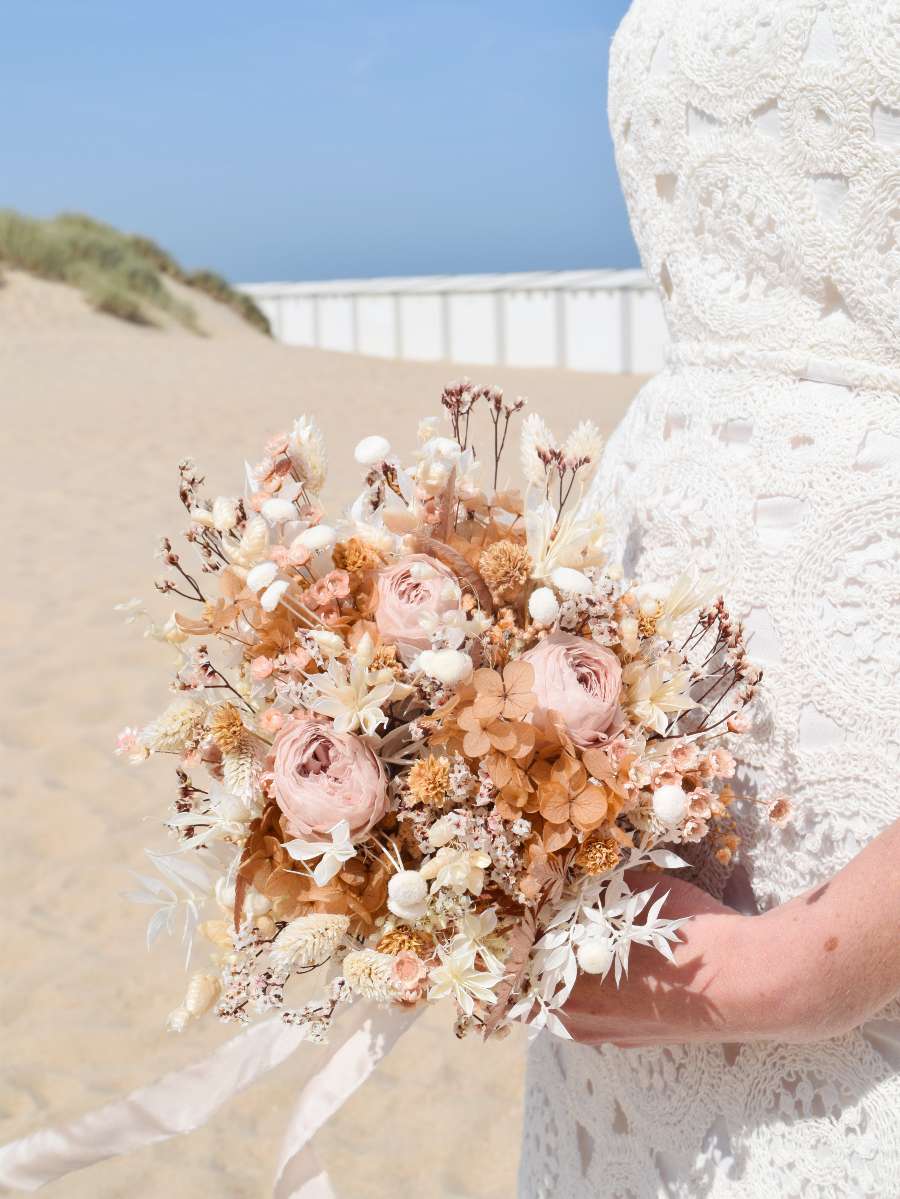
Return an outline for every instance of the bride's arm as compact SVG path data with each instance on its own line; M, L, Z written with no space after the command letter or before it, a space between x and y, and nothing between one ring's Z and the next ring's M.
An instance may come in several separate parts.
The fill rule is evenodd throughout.
M900 992L900 820L876 838L831 881L761 916L742 916L718 904L692 886L674 879L664 880L671 893L663 914L691 915L672 965L649 949L633 948L628 978L618 990L610 977L604 982L582 975L565 1010L570 1033L581 1041L641 1045L701 1041L734 1042L764 1040L803 1042L824 1039L849 1031L873 1015Z

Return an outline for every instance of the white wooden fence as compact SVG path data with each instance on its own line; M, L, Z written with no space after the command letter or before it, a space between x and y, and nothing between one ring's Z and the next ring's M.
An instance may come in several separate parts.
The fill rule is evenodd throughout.
M498 275L407 277L295 283L242 284L241 290L252 296L270 319L275 337L287 344L397 358L538 367L558 367L597 372L654 373L662 364L667 336L661 305L651 285L641 271L587 270Z

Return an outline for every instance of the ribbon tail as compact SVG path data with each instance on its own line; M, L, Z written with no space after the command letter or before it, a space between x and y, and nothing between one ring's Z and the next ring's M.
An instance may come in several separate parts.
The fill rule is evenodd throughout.
M365 1082L378 1064L391 1050L396 1042L419 1016L420 1010L400 1011L395 1007L387 1012L361 1004L356 1013L355 1028L322 1069L305 1087L292 1111L284 1137L273 1193L273 1199L336 1199L327 1174L320 1169L310 1141L315 1134Z
M31 1192L54 1180L108 1158L118 1156L199 1128L226 1102L286 1060L303 1041L303 1031L276 1018L261 1023L229 1041L205 1059L136 1090L125 1097L63 1125L43 1129L0 1148L0 1185Z

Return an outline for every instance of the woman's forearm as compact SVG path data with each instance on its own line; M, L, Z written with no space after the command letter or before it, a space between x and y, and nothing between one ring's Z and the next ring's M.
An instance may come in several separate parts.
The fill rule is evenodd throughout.
M869 1018L900 993L900 820L879 835L830 881L746 924L744 931L751 943L747 952L770 973L775 985L768 992L777 997L781 1010L772 1012L776 1035L799 1041L822 1039L849 1031Z

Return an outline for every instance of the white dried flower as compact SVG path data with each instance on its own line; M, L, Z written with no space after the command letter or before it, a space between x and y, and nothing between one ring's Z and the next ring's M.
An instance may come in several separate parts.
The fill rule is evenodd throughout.
M676 784L668 784L658 788L653 794L652 805L654 813L661 823L667 828L671 828L677 825L683 820L687 813L690 801L684 790Z
M195 744L202 737L205 712L205 706L192 699L177 699L171 703L161 715L144 729L141 735L141 740L152 752L180 752L189 746Z
M552 571L551 579L555 587L564 594L577 596L590 594L593 590L593 582L582 572L570 567L561 566Z
M391 450L390 442L382 436L374 435L363 438L356 446L354 452L354 457L357 463L367 466L374 466L386 460L390 454Z
M570 462L587 460L592 463L598 460L603 444L603 437L598 428L593 422L586 420L579 423L567 438L563 448L564 457Z
M445 649L436 651L424 651L419 655L416 664L425 674L446 685L453 686L467 680L473 674L473 663L469 655L456 649Z
M327 459L324 440L316 422L308 416L302 415L295 422L288 441L288 451L301 483L311 493L318 494L324 485L327 472Z
M559 616L560 607L555 593L549 587L542 587L535 590L529 598L529 612L532 618L536 623L546 626L552 625Z
M289 588L290 584L289 580L277 580L266 588L260 599L260 605L266 611L270 612L274 611Z
M197 973L190 978L183 1006L190 1017L197 1018L209 1010L217 1000L221 991L220 981L214 975Z
M296 519L298 515L298 511L293 501L280 497L275 497L265 501L262 506L261 511L264 518L271 523L281 523Z
M605 975L612 965L614 958L614 951L611 942L606 938L591 937L583 941L577 951L577 962L582 971L587 974L598 975Z
M337 533L331 526L320 524L311 527L301 532L296 538L293 544L300 545L313 552L331 548L337 540Z
M248 572L246 581L248 589L258 592L268 587L275 579L278 573L278 566L273 561L266 561L254 567Z
M547 466L542 457L542 453L552 452L558 448L556 440L552 432L541 417L536 413L532 413L523 420L520 441L520 453L521 467L526 481L532 485L543 486L546 480Z
M238 520L238 504L234 498L220 496L213 502L212 511L212 524L220 532L227 532L234 528Z
M391 977L393 957L368 948L349 953L343 962L343 975L352 990L357 994L366 999L385 1002L391 999Z
M226 542L223 548L226 554L234 565L248 569L267 559L269 551L269 535L267 521L260 515L255 515L248 520L237 546L230 545Z
M406 870L397 873L390 880L388 886L388 909L401 920L416 921L425 914L427 904L428 888L427 882L418 871Z
M167 1031L174 1033L182 1033L190 1021L191 1017L184 1007L179 1007L170 1012L166 1020L165 1026Z
M349 917L341 914L314 913L294 919L280 933L271 952L270 959L273 966L281 972L293 967L305 967L321 965L334 953L349 928Z

